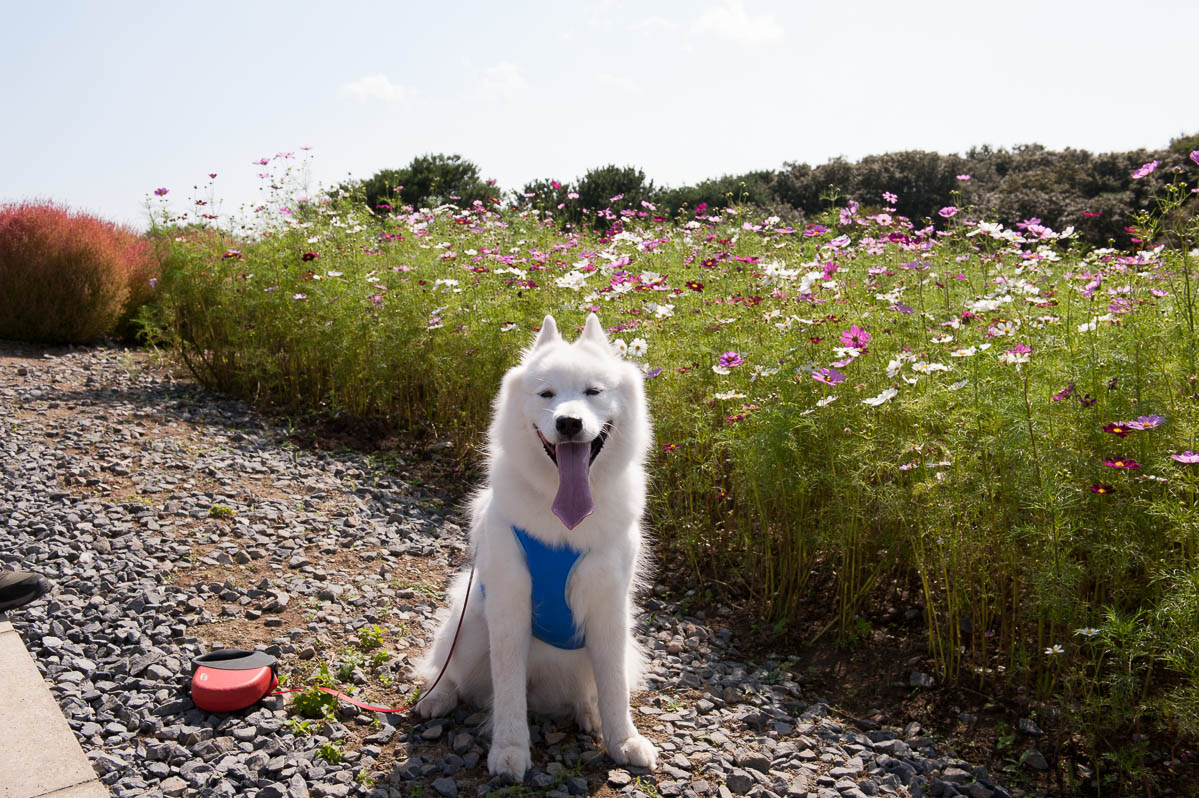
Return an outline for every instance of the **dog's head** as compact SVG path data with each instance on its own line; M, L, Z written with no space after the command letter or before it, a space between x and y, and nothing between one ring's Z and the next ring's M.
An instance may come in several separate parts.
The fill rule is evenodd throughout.
M589 315L580 338L569 344L562 337L552 316L546 316L539 334L518 365L506 375L494 434L500 436L500 450L505 458L511 457L517 466L528 469L530 478L551 484L556 470L558 490L552 510L571 529L591 512L590 484L623 468L642 468L649 441L642 376L635 366L619 357L611 346L595 314Z

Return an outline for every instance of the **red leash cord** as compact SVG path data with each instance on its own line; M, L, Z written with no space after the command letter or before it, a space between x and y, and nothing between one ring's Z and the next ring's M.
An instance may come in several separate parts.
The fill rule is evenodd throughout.
M381 707L365 703L342 693L319 685L317 689L356 706L369 710L384 713L393 713L406 711L412 709L435 690L445 673L452 658L464 620L468 601L473 582L474 568L472 564L463 601L463 608L454 635L450 650L440 671L430 688L426 691L412 704L396 708ZM294 688L294 689L274 691L268 695L283 695L289 693L301 692L308 688Z

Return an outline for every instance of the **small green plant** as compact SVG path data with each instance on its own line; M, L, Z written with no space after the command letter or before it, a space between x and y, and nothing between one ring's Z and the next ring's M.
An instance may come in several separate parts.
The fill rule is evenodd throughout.
M332 719L336 715L337 701L336 697L319 689L318 685L313 685L297 693L291 705L292 711L305 718L314 719Z
M373 787L376 781L370 774L370 773L366 768L362 768L356 773L354 781L367 787Z
M220 504L213 504L209 510L209 516L218 519L232 519L236 514L234 509L226 505Z
M331 763L340 763L344 757L341 747L341 741L330 741L319 745L316 751L315 756L326 760Z
M365 652L380 648L383 644L384 631L377 623L369 627L363 627L358 630L358 646L360 650Z
M352 648L347 648L337 671L337 680L344 683L350 681L355 670L363 665L367 661L362 653Z
M429 585L424 583L414 582L409 581L401 584L401 588L413 591L427 596L439 602L444 599L444 593Z
M312 731L311 727L312 719L306 719L295 717L286 719L285 724L292 732L296 737L307 737L311 735Z

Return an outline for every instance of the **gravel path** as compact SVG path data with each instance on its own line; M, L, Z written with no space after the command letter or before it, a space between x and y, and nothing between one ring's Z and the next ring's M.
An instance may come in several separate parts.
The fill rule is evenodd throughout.
M195 709L186 693L192 657L217 647L260 647L276 655L293 686L322 666L365 699L396 706L408 695L407 668L430 636L446 576L465 556L465 533L457 516L400 461L302 450L289 444L285 428L228 399L204 392L141 354L106 348L51 352L0 342L0 564L39 571L58 583L51 597L10 615L97 772L116 796L476 796L505 786L487 777L483 715L468 709L428 722L340 707L335 719L302 723L277 696L239 713L214 715ZM534 764L524 790L556 798L586 795L853 798L864 795L1007 797L984 771L941 753L921 728L864 730L816 696L806 695L777 662L741 663L732 632L717 618L690 617L660 592L647 600L640 630L653 658L649 689L633 698L639 725L659 746L661 766L653 774L616 768L590 736L550 719L532 718Z

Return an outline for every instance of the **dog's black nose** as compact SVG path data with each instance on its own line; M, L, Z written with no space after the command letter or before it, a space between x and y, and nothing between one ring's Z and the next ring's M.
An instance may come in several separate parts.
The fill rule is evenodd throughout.
M556 429L560 435L568 439L578 434L582 429L582 419L573 417L558 417L555 422Z

